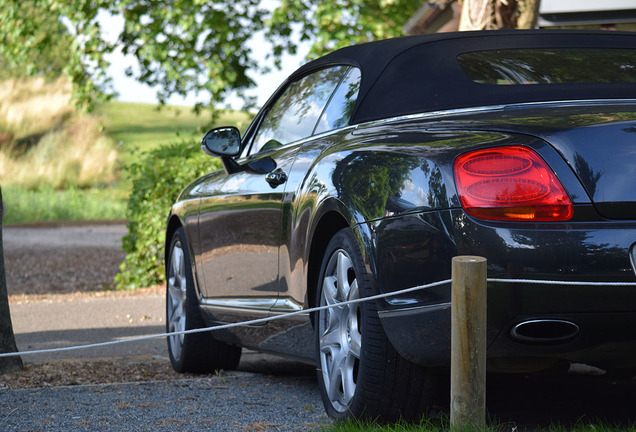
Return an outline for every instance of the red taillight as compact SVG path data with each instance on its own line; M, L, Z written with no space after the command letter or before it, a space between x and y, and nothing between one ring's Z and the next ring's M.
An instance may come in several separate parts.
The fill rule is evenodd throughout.
M477 218L499 220L552 221L561 221L570 219L573 214L573 205L560 182L544 160L535 152L529 148L518 146L505 146L468 152L457 157L454 163L454 170L457 187L461 203L466 213Z

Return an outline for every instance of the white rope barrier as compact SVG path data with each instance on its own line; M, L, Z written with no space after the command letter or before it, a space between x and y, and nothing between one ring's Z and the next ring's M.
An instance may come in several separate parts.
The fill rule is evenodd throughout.
M360 303L366 301L374 300L390 296L395 296L423 289L430 288L452 282L450 279L425 285L413 287L398 291L341 302L333 305L329 305L296 311L280 315L223 325L188 330L177 332L164 333L106 342L67 347L51 349L36 350L10 353L4 353L0 354L0 358L20 355L20 356L76 350L100 347L124 343L134 342L147 340L183 334L188 334L227 329L242 326L246 326L264 323L270 321L287 318L293 316L351 304Z
M194 329L176 332L156 334L113 341L58 348L6 353L0 353L0 358L60 352L94 348L126 343L143 341L183 334L189 334L233 328L258 324L299 315L362 302L397 296L420 290L427 289L446 284L450 284L452 280L448 279L432 283L409 288L397 291L341 302L336 304L306 309L269 317L234 323L210 327ZM636 282L594 282L572 281L536 280L528 279L510 279L488 278L487 282L504 283L522 283L535 284L604 286L631 286L636 287Z

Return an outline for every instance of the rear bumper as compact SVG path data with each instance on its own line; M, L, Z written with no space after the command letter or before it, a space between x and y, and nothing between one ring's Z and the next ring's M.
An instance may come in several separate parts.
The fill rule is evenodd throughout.
M579 313L539 314L514 317L500 327L496 326L497 319L490 314L487 326L487 354L489 370L495 372L532 372L549 368L561 362L584 363L604 369L636 369L636 337L633 330L636 326L636 313L603 313ZM380 316L386 333L394 346L402 356L413 362L427 366L449 366L451 353L450 333L450 304L436 307L414 308L381 312ZM575 326L554 327L555 333L538 332L535 338L522 338L514 331L520 323L547 322L569 323ZM577 329L566 334L569 329Z
M488 278L551 280L586 282L636 282L631 255L636 243L636 223L611 221L558 224L486 223L468 218L461 210L408 215L388 220L375 241L379 292L394 291L450 278L452 256L477 255L488 259ZM488 282L488 317L487 330L489 367L493 370L504 371L543 369L558 361L580 362L603 368L636 368L636 286L564 285ZM380 301L377 307L387 335L397 350L406 358L422 365L448 365L450 361L450 283L438 287ZM549 319L548 331L557 333L534 340L517 336L513 331L518 324ZM531 337L537 328L525 326Z

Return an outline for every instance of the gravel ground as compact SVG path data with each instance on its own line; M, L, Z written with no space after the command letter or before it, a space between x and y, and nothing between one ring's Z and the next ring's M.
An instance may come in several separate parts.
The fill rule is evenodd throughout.
M46 294L65 294L81 292L101 291L113 288L113 280L125 255L121 248L121 238L127 232L124 224L23 227L7 227L2 231L8 292L10 297L15 296Z
M225 431L304 431L315 430L328 422L322 406L315 399L315 382L311 379L300 377L277 377L235 372L224 376L183 380L48 388L4 391L0 394L0 431L112 431L198 431L202 430Z
M245 350L238 371L215 376L201 376L174 373L163 347L160 353L144 353L122 357L87 358L35 361L25 355L25 370L16 374L0 376L0 431L147 431L213 430L218 431L296 431L315 430L330 422L324 412L318 391L313 367ZM124 255L121 249L121 238L125 233L125 226L121 225L87 225L24 227L5 227L2 234L11 310L21 314L20 323L31 332L37 331L55 335L71 316L56 320L50 320L51 309L71 304L84 309L87 304L98 300L105 304L118 300L127 304L164 295L162 286L134 292L109 291ZM108 316L111 321L104 322L106 310L95 315L96 323L88 326L84 336L74 329L75 338L92 336L99 326L115 329L122 318L131 325L164 325L151 313L142 323L128 317ZM48 342L62 346L71 345L68 330L64 339Z

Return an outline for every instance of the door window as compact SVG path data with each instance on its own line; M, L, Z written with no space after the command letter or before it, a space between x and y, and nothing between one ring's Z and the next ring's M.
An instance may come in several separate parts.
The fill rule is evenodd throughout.
M262 122L254 137L250 155L263 151L267 151L312 135L317 122L332 94L349 68L348 66L339 66L324 69L302 78L290 84L279 99L274 103Z
M347 126L348 124L356 102L360 86L361 75L359 69L351 67L342 80L321 116L314 132L316 134Z

